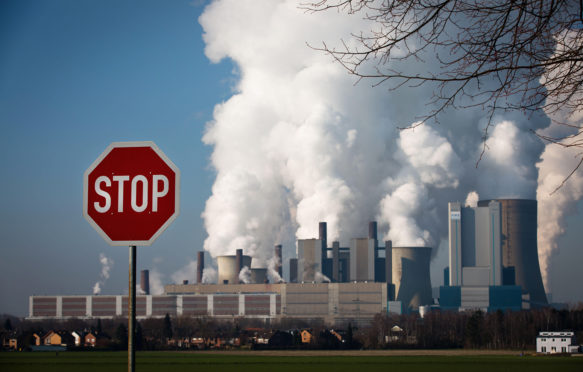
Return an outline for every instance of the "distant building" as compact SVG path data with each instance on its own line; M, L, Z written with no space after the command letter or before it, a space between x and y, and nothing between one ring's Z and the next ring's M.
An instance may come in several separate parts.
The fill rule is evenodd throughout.
M503 267L502 240L503 242L501 204L497 201L489 201L486 205L482 204L478 208L462 207L460 203L449 203L449 265L444 276L444 286L440 288L440 297L439 301L441 309L462 311L471 310L493 311L500 310L521 310L523 302L523 292L521 287L514 284L514 267Z
M536 349L537 353L549 354L562 353L578 353L581 347L577 344L574 332L567 331L565 332L540 332L536 339Z

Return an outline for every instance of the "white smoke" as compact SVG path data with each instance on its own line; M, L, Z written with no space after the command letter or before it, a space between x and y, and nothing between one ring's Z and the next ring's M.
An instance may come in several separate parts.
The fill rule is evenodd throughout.
M467 207L469 207L476 208L479 200L479 196L477 192L475 191L471 191L467 196L464 205Z
M240 271L238 277L241 283L248 284L251 282L251 271L248 266L244 266Z
M427 102L430 93L423 89L401 89L395 94L381 87L373 88L363 82L359 84L328 56L305 46L336 42L342 38L350 45L352 32L374 27L358 17L332 12L308 14L298 9L298 2L289 0L268 0L260 1L225 0L211 2L199 20L204 30L205 53L213 63L229 57L237 67L238 81L231 98L215 107L213 122L208 123L203 142L214 147L211 160L217 176L203 214L208 235L203 247L214 257L243 248L257 266L265 266L272 255L273 245L281 243L291 256L294 239L317 238L319 221L328 222L328 240L345 241L363 235L367 221L378 219L380 235L392 239L394 245L437 245L447 234L447 224L443 223L448 203L474 191L484 199L512 197L534 198L537 187L537 162L545 146L528 130L547 127L547 117L536 113L528 117L516 112L498 115L491 122L480 107L444 111L440 118L442 125L425 125L405 131L396 128L414 124L422 102ZM404 72L412 74L418 69L436 68L435 56L428 53L422 62L406 64ZM475 166L485 144L487 148L479 167ZM489 137L484 144L482 137L489 122Z
M583 172L581 168L569 176L579 164L583 155L580 147L565 148L558 144L548 143L537 167L539 168L537 198L539 204L538 223L538 236L539 258L543 280L547 292L551 291L549 280L550 261L553 254L559 251L557 240L565 231L565 218L577 212L575 208L576 204L583 196ZM572 111L559 109L560 110L548 110L547 115L553 119L553 125L538 131L539 134L555 138L562 138L577 134L583 126L583 110L576 110ZM583 93L578 93L570 97L563 96L553 99L547 99L547 104L561 102L561 107L568 107L580 102L583 97ZM541 79L542 84L554 88L557 83L556 79L558 71L548 71ZM580 40L576 39L577 32L568 32L564 35L560 35L559 40L580 45ZM567 145L574 142L574 139L565 138L561 143ZM581 63L576 63L576 68L581 67ZM560 43L558 48L563 47Z
M215 283L217 282L218 274L216 270L212 267L206 267L203 269L202 282L204 284L208 284Z
M101 288L109 278L111 269L114 263L113 259L107 257L104 253L100 253L99 260L101 265L100 280L95 283L93 287L93 294L98 296L101 292Z
M164 286L163 282L164 274L163 274L159 271L156 269L152 269L154 270L150 270L149 276L150 288L150 294L153 295L159 295L164 294Z
M314 277L316 283L330 283L331 281L327 276L322 273L318 271L316 271L315 275L315 279Z
M197 265L197 260L191 260L187 264L171 275L172 282L182 284L183 280L187 280L192 283L194 283L195 276Z
M271 283L279 283L283 281L283 279L279 274L278 269L281 265L281 261L278 257L274 255L268 262L267 268L268 270L268 279L269 279Z

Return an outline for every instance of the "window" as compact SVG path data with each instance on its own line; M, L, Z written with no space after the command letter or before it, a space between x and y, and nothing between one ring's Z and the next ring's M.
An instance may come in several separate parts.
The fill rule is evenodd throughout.
M556 352L556 347L552 346L554 347L551 347L551 352Z
M544 346L541 348L541 352L545 353L547 350L546 346Z
M562 353L566 353L567 349L566 351L566 347L562 347L561 350Z

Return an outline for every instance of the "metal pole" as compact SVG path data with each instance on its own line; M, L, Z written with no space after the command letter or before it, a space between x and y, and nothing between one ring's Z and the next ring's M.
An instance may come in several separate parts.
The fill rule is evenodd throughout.
M128 319L128 372L135 372L135 341L134 343L135 336L136 314L136 246L129 246L129 284Z

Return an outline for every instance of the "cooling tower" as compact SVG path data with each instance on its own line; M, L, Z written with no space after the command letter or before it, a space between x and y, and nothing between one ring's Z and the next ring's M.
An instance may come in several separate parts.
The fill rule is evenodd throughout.
M265 268L254 268L250 269L250 283L253 284L261 284L266 283L268 282L267 275L267 269Z
M501 204L502 244L502 262L504 267L515 267L515 284L521 286L524 293L529 293L532 305L537 306L546 305L547 301L541 277L538 255L537 240L537 201L524 199L495 199ZM478 202L478 207L487 206L490 200L483 200Z
M197 279L197 283L200 284L202 283L202 280L204 268L204 253L203 251L199 251L198 253L197 251L197 271L196 275Z
M249 267L251 266L251 260L252 260L250 256L242 255L240 256L241 264L240 268L238 264L238 260L236 255L222 256L217 257L218 273L218 284L239 284L239 273L242 267L246 266Z
M143 294L148 295L150 294L149 277L149 270L142 270L141 272L141 276L140 287L143 293Z
M397 301L401 301L403 308L408 311L417 310L419 306L432 304L432 293L430 277L430 269L431 247L392 247L392 281L395 287L395 296Z

